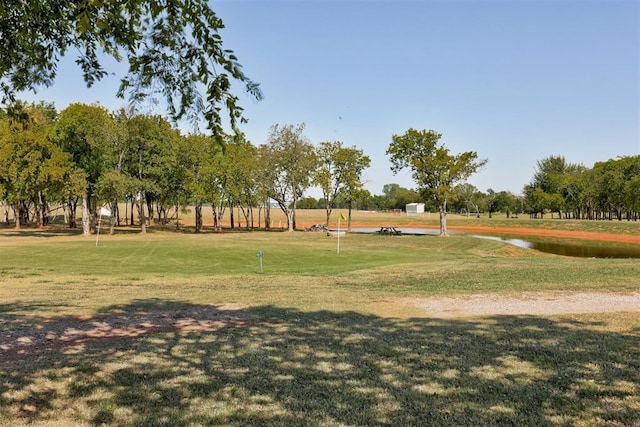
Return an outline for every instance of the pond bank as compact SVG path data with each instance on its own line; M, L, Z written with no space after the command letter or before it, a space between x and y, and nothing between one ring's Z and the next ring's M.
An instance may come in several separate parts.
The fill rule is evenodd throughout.
M640 235L617 234L592 232L562 230L535 228L520 228L473 226L447 226L448 230L468 233L495 234L525 235L530 236L553 237L572 238L588 240L598 240L625 243L640 243ZM439 226L428 226L417 224L395 226L399 229L409 229L424 230L423 234L437 234ZM367 228L376 228L369 225L364 225L352 224L352 228Z

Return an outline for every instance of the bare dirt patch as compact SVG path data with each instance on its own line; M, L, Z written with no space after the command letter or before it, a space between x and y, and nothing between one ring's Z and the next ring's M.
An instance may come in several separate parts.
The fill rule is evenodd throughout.
M427 317L450 318L495 315L537 315L542 316L568 314L596 313L631 312L640 312L640 292L630 293L601 293L581 292L577 293L565 292L527 292L516 294L480 294L446 297L420 298L403 298L398 304L413 306L422 310Z
M43 320L37 327L32 324L16 325L0 335L0 360L14 360L47 350L57 350L96 341L105 341L123 339L136 339L152 334L172 332L184 332L213 331L229 326L241 327L255 322L242 308L241 306L226 306L187 308L177 311L167 311L161 310L144 313L119 313L80 317L66 317Z

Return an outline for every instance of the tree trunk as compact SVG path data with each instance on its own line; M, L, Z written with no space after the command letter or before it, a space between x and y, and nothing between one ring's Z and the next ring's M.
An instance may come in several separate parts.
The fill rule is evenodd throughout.
M144 199L146 203L148 214L146 218L148 218L150 222L152 222L155 214L154 211L154 203L153 198L150 194L145 192L145 196Z
M265 230L271 230L271 226L270 207L270 203L267 199L267 203L265 205L264 217L265 225Z
M293 210L291 209L287 209L287 211L285 212L287 220L288 226L288 230L289 232L293 232L294 230L294 223Z
M141 230L140 228L140 233L145 234L146 232L147 225L146 222L146 215L144 211L145 202L145 198L144 193L137 204L138 206L138 211Z
M212 203L211 207L212 209L213 226L214 232L217 232L218 230L218 218L216 205Z
M332 208L329 207L329 204L327 204L327 208L325 209L326 213L326 219L325 223L327 226L328 227L330 223L330 216L332 212Z
M203 220L202 219L202 202L196 200L195 205L195 233L199 233L202 229Z
M440 236L448 236L447 228L446 223L446 214L447 216L446 207L446 200L439 204L440 231Z
M292 208L290 211L290 215L291 219L289 222L289 227L288 231L291 232L295 231L296 225L296 217L295 212L296 210L297 200L295 197L292 204Z
M110 219L109 217L110 224L109 222L110 229L109 234L112 235L114 234L116 219L116 215L118 207L117 199L110 202Z
M222 208L218 210L217 215L217 221L216 221L218 225L217 230L218 232L222 232L223 228L223 224L222 226L224 213L224 208Z
M98 215L99 213L97 207L97 199L92 193L89 199L89 218L90 234L96 234L97 230L98 220Z
M90 227L89 210L89 198L88 194L85 194L82 199L82 222L83 236L89 236L91 231Z
M45 198L39 190L38 194L38 198L39 212L37 221L39 228L48 225L49 221L48 220L48 205L46 197Z
M44 224L43 223L42 219L45 214L44 211L44 207L42 201L42 195L40 191L39 191L37 195L38 200L34 200L35 209L35 213L36 227L38 228L42 228Z
M20 219L21 215L20 208L19 203L20 205L20 200L17 205L14 205L14 210L15 228L16 230L20 230L21 228L21 224Z

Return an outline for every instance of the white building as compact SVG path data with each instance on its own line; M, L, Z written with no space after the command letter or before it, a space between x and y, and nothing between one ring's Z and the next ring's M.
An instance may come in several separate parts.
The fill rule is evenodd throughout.
M424 203L410 203L405 206L405 210L408 216L409 215L424 214Z

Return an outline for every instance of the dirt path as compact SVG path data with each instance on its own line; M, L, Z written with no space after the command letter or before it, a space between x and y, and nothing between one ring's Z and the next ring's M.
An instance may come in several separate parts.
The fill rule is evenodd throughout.
M136 339L152 334L172 332L213 331L229 326L240 327L260 323L259 319L253 319L237 307L221 310L219 306L176 312L155 312L142 315L101 315L89 318L71 317L45 321L40 325L17 325L0 335L0 360L17 360L43 351L58 350L94 341L105 341L123 339ZM422 310L426 318L460 318L476 316L513 315L536 315L540 316L581 313L640 312L640 292L630 293L611 293L530 292L515 294L477 294L465 296L421 298L405 298L394 302L398 304L414 306Z
M628 293L603 293L581 292L577 293L567 292L526 292L517 294L477 294L465 296L425 298L407 298L400 301L401 304L412 305L424 311L425 317L450 318L474 316L501 315L554 315L584 313L640 312L640 292Z

